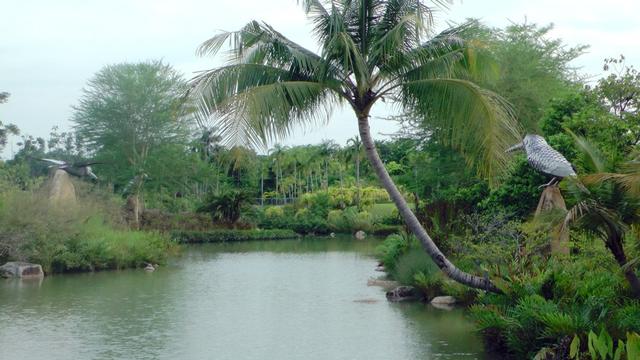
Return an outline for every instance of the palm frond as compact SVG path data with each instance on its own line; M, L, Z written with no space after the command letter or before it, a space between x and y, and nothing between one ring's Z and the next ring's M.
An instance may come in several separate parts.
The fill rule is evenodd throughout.
M319 83L298 81L285 81L250 87L239 93L225 98L225 101L217 106L206 106L211 110L210 116L218 116L217 125L220 129L220 135L227 140L226 145L237 145L249 143L254 146L262 147L271 141L276 141L291 134L294 128L322 125L327 122L333 107L339 101L335 94Z
M572 224L580 221L584 229L601 237L606 243L612 235L621 238L627 229L625 224L620 220L618 215L613 211L606 208L593 199L588 199L579 202L568 211L560 228L560 232L567 232Z
M414 79L419 78L422 72L435 73L439 73L440 76L449 77L455 64L459 63L464 57L464 41L460 35L466 31L470 23L466 23L455 27L448 28L425 42L416 46L412 46L408 51L396 53L396 61L390 67L382 69L383 73L388 73L388 76L394 76ZM448 75L443 75L443 69L446 69ZM432 71L430 67L436 67ZM428 77L423 74L422 78Z
M437 133L445 143L460 151L470 165L474 165L481 175L492 179L508 166L509 160L504 149L519 139L519 130L513 110L503 98L466 80L450 78L437 78L403 82L402 89L403 102L411 112L423 117L425 122L433 128L439 129Z
M565 131L573 138L575 143L580 151L584 154L587 161L587 165L591 168L590 170L596 171L601 173L605 171L605 166L606 162L601 152L590 141L583 137L577 135L569 129L565 127Z
M307 76L318 75L321 68L326 76L337 69L327 69L323 67L324 62L320 56L288 39L267 24L252 21L238 31L221 33L204 42L197 50L198 55L216 55L225 42L229 42L230 63L235 64L248 64L265 65L292 72L296 72Z

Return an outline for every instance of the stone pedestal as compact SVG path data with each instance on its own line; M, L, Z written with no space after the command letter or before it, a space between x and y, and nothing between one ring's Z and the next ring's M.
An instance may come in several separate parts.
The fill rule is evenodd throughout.
M131 195L127 197L125 206L126 212L127 221L133 229L139 230L141 223L141 216L144 210L144 204L142 200L139 195Z
M51 202L62 203L76 203L76 196L75 187L72 182L68 173L64 170L56 169L50 177L48 185L48 197Z
M543 212L555 209L561 209L566 211L566 205L561 193L557 185L547 186L542 193L535 213L535 217L537 217Z
M541 195L535 214L536 218L545 212L555 210L560 210L567 211L566 205L561 193L557 185L556 185L546 187ZM554 229L550 235L551 239L551 254L569 254L569 233L565 231L565 232L558 231L558 229Z

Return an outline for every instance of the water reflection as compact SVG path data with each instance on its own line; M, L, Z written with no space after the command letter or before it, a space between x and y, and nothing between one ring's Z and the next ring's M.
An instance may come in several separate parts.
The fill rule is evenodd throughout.
M49 277L39 286L18 285L13 281L0 281L0 323L0 358L93 359L129 358L145 359L377 359L480 358L481 346L470 324L459 311L441 311L418 304L388 304L381 288L366 286L368 278L380 275L374 271L375 260L370 257L377 241L355 241L344 239L300 240L206 245L189 247L174 262L152 273L137 270Z

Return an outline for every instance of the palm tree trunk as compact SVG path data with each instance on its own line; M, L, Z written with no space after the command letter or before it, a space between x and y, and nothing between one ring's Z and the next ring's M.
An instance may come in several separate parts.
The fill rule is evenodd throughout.
M375 172L383 186L387 191L398 209L408 228L419 240L436 265L450 278L462 284L475 288L497 293L503 293L488 278L484 278L472 275L464 272L459 269L446 258L421 225L416 217L410 209L407 203L389 175L375 147L370 131L368 120L368 113L363 113L358 115L358 124L360 136L367 156Z
M614 256L619 265L624 268L627 263L627 260L622 243L622 239L616 236L611 236L606 244ZM635 297L640 299L640 281L636 275L634 271L633 267L627 267L624 271L624 275L628 282Z

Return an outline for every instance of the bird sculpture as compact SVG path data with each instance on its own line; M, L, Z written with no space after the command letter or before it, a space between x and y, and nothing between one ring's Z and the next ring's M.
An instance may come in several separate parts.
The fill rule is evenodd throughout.
M575 167L561 154L550 146L542 136L531 134L527 134L521 142L507 149L506 152L511 152L516 150L523 149L526 153L528 163L536 170L545 174L553 176L553 178L546 184L541 185L540 187L546 187L557 184L565 177L577 177Z
M141 188L144 183L149 177L146 173L142 172L140 172L140 173L132 178L126 185L122 191L123 195L129 195L139 193Z
M51 164L49 167L55 167L66 172L71 175L79 177L84 177L86 176L98 181L98 177L93 173L90 165L98 164L98 162L81 163L77 163L71 164L61 160L42 158L44 159L37 159Z

